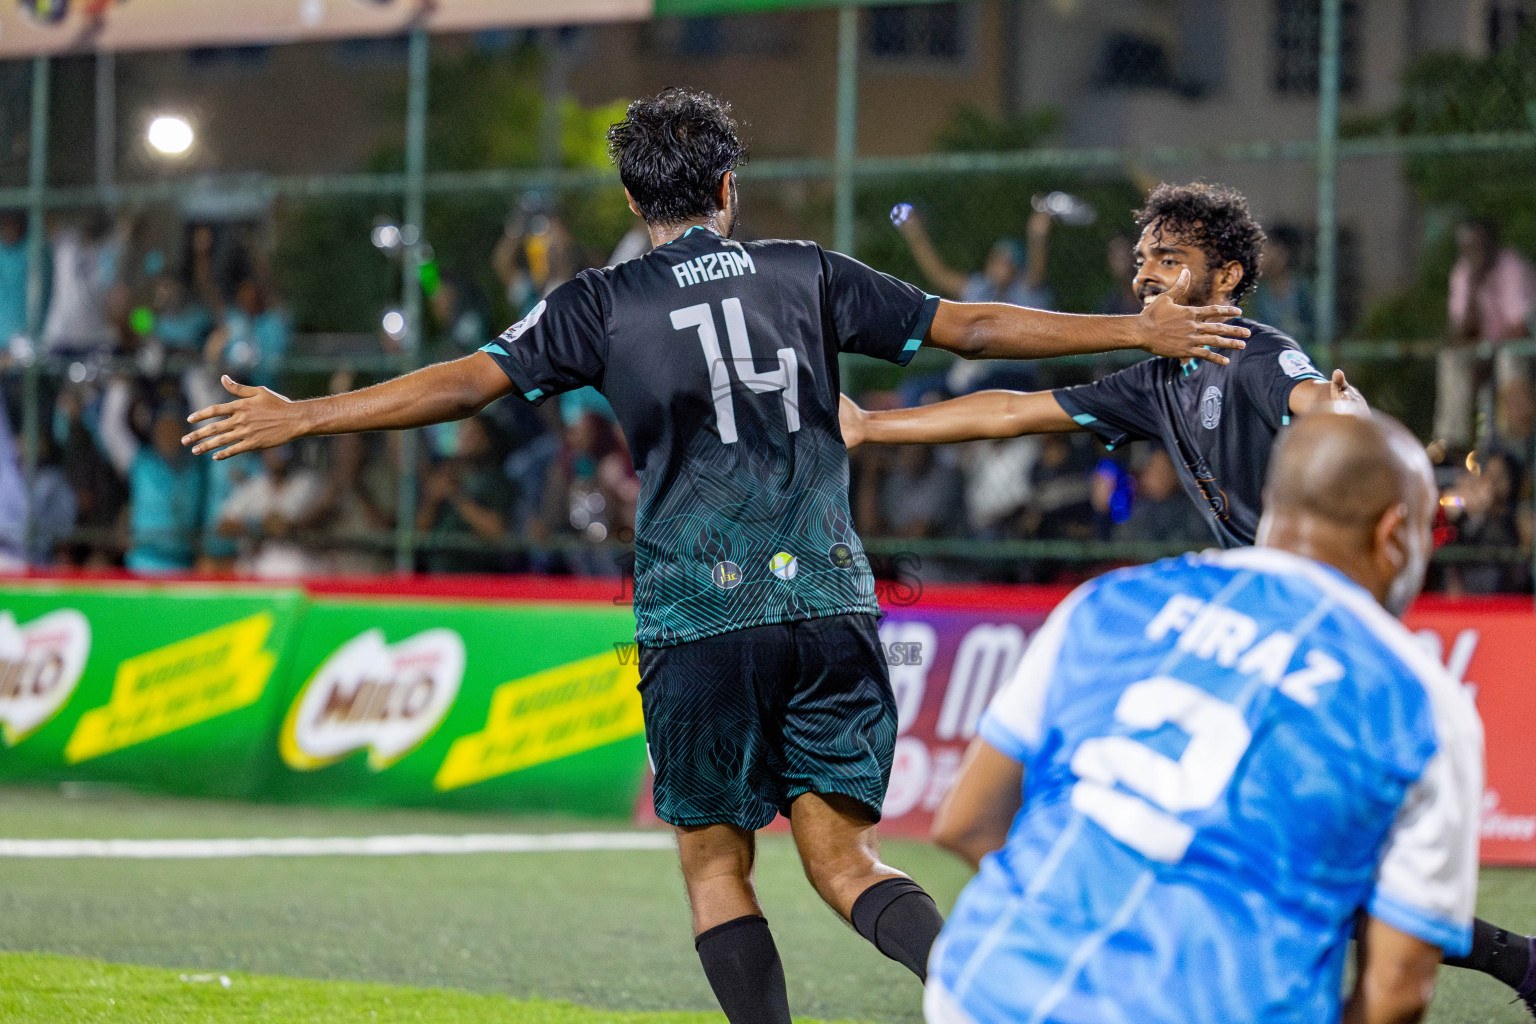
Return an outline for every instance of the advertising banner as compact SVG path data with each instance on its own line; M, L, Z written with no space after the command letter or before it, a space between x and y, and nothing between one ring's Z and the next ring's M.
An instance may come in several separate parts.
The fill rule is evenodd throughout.
M130 783L167 791L210 796L251 796L256 792L267 755L264 744L288 671L286 656L306 599L300 591L193 588L133 584L110 588L34 586L0 590L0 781L94 780Z
M206 0L0 0L0 59L26 55L94 49L115 50L287 42L301 39L400 35L418 23L432 31L458 31L642 19L652 15L652 0L347 0L239 0L235 3Z
M623 815L633 804L645 762L637 667L626 642L633 636L633 614L626 608L596 605L496 605L320 598L313 603L297 646L292 686L286 691L271 746L278 760L263 792L281 800L359 804L427 804L489 809Z

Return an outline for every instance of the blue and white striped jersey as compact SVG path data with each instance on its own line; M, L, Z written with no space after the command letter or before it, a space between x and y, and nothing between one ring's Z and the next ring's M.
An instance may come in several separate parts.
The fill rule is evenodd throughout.
M1338 1019L1344 955L1357 909L1458 955L1470 948L1483 770L1481 725L1468 694L1367 592L1330 567L1273 549L1247 548L1168 560L1107 575L1078 589L1048 620L982 721L980 736L1024 765L1024 803L1003 849L987 857L950 917L931 958L926 1008L930 1024L1177 1022L1324 1022Z

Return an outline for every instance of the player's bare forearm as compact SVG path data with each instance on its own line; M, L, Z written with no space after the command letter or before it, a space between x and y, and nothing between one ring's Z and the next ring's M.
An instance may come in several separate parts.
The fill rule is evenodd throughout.
M1362 393L1356 388L1349 384L1342 370L1335 370L1330 381L1302 381L1292 389L1288 403L1292 415L1303 415L1322 405L1343 402L1358 402L1363 410L1368 405Z
M1187 271L1176 285L1149 303L1140 314L1120 316L1096 316L1048 312L1000 303L940 303L925 340L935 346L969 358L1029 359L1133 349L1176 359L1198 358L1222 364L1230 361L1218 350L1244 347L1248 329L1224 322L1242 312L1235 306L1188 307L1179 304L1188 291Z
M936 811L931 836L935 844L961 857L974 869L986 855L1003 847L1014 818L1022 805L1023 765L1002 753L978 737L970 744L958 773L955 783Z
M994 438L1004 438L1037 433L1069 432L1081 429L1061 407L1051 392L1024 392L989 390L915 408L871 412L862 409L844 395L840 402L840 421L845 442L850 448L866 442L899 444L920 443L945 443Z
M1423 1018L1433 994L1436 972L1443 953L1439 948L1363 914L1357 928L1357 981L1344 1009L1343 1024L1415 1024Z
M511 382L488 355L477 353L454 361L433 365L389 381L352 392L296 402L265 388L246 386L224 376L223 383L236 400L202 409L189 417L189 422L206 424L181 439L197 453L217 450L216 460L247 451L278 446L299 437L375 430L406 429L467 417L511 390Z

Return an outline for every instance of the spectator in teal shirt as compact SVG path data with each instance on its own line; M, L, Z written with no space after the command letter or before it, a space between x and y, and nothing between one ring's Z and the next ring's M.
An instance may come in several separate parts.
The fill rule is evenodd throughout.
M155 279L152 306L154 317L153 335L169 350L200 350L213 327L213 319L208 309L199 302L190 299L183 284L168 274L162 274Z
M133 572L150 573L186 572L194 567L204 513L204 462L187 455L179 440L186 431L185 411L174 403L165 403L139 418L150 419L147 444L130 426L131 406L128 382L118 379L109 384L101 415L102 442L117 470L128 478L130 497L129 515L130 545L124 564Z
M5 349L13 337L26 334L28 261L25 217L13 211L0 211L0 350Z
M209 336L206 351L210 363L223 366L243 382L257 386L276 387L278 373L289 346L291 330L286 313L272 303L268 290L255 279L247 278L238 286L235 306L225 311L222 325Z

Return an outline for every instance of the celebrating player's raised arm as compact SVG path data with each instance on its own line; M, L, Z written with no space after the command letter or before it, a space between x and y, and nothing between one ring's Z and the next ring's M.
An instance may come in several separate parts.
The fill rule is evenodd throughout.
M1182 360L1194 358L1225 365L1229 360L1218 349L1242 349L1249 330L1223 321L1241 315L1241 309L1232 305L1185 306L1180 304L1188 294L1191 274L1185 269L1175 285L1148 303L1139 315L1105 316L1057 313L998 303L940 303L926 337L928 343L970 359L991 358L1032 359L1130 349Z
M221 380L235 400L202 409L188 417L191 423L209 422L181 439L195 454L219 449L213 457L221 460L246 451L275 447L303 436L418 427L471 416L492 401L512 391L511 381L489 355L479 352L457 360L436 364L379 384L348 393L295 402L267 388L239 384L226 375Z
M1068 432L1082 429L1063 409L1051 392L1022 392L1003 390L988 390L920 407L867 412L843 394L840 398L840 423L845 445L851 449L862 443L945 443L1043 433Z

